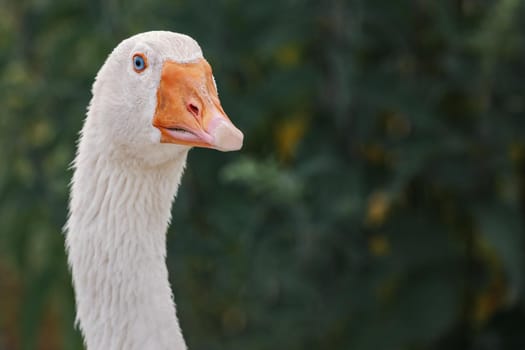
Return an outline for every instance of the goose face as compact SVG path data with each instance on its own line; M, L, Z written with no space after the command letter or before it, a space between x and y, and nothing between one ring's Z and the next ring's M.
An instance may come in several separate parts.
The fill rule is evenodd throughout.
M146 32L125 40L113 51L99 72L93 88L93 99L89 109L95 111L94 123L103 124L101 128L106 130L105 139L110 139L111 143L124 146L137 152L147 152L151 154L152 148L163 154L172 150L186 150L195 146L227 151L239 150L242 146L243 138L242 132L234 126L222 108L210 65L203 57L200 47L194 40L185 35L169 32Z

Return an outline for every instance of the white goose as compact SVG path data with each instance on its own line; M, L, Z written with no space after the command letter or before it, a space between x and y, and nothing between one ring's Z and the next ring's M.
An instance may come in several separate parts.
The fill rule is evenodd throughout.
M188 150L193 146L206 147L226 151L238 150L242 147L243 135L229 120L221 106L210 66L204 58L198 43L188 36L170 32L155 31L140 34L125 40L114 49L99 72L92 90L93 95L82 131L74 164L69 216L66 228L66 243L77 303L77 319L88 350L187 349L177 319L165 262L166 250L166 230L170 220L171 204L176 194L186 161Z

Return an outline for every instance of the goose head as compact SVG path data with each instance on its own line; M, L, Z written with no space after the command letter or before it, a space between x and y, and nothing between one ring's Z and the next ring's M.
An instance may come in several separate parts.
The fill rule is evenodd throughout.
M188 150L192 147L204 147L224 151L238 150L242 147L243 133L234 126L222 108L211 67L205 59L197 42L188 36L171 32L155 31L138 34L123 41L111 53L97 75L92 91L93 95L90 105L83 133L84 139L90 134L94 134L98 145L106 150L112 150L115 156L138 159L154 164L167 161Z

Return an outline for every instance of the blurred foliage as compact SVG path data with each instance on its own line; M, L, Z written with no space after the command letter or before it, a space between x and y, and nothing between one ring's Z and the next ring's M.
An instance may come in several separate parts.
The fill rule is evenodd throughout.
M184 32L197 39L214 68L224 108L247 136L243 153L226 154L194 149L174 209L174 224L168 235L168 262L182 326L190 349L350 349L357 350L408 349L525 349L524 229L525 193L525 98L523 84L525 73L525 6L522 0L383 0L274 1L244 2L238 0L144 1L0 0L0 349L81 349L81 339L73 327L74 304L61 233L66 215L69 168L95 74L112 48L121 40L137 32L162 29Z

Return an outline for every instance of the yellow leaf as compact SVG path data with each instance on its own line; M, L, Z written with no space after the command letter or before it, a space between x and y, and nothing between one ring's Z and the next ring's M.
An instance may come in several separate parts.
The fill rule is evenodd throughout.
M387 239L384 235L375 235L371 237L370 238L368 242L369 250L370 251L372 255L377 256L379 257L388 255L390 251L390 247L389 243Z
M44 144L50 140L54 136L52 129L50 125L47 121L41 120L33 122L29 130L29 136L32 141L34 145L40 146Z
M473 318L476 323L481 324L489 320L492 315L506 304L506 286L501 276L498 276L492 280L487 289L480 294L476 296L474 307L474 313Z
M300 59L300 46L293 44L289 44L280 48L275 54L275 59L280 66L289 67L294 66L298 64Z
M364 145L360 148L364 156L370 163L377 164L383 163L387 158L386 152L382 146L378 144L372 144L368 145Z
M304 116L300 115L288 120L283 120L276 131L276 135L275 135L278 153L281 160L286 161L293 158L298 145L304 134L306 130L307 126L307 122Z
M390 199L387 193L380 191L378 191L371 194L369 198L365 222L368 226L372 226L376 227L381 225L386 219L391 206Z

